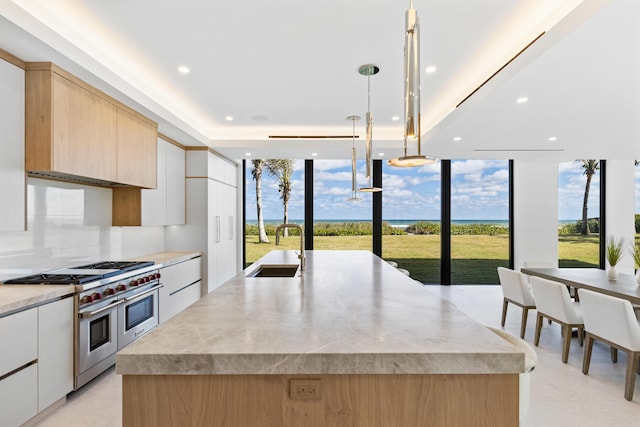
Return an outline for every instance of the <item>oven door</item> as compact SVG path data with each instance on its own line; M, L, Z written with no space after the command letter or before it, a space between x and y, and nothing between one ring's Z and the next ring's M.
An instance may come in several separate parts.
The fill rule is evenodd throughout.
M78 335L78 357L77 361L78 365L77 376L116 352L118 348L117 341L117 317L118 307L123 302L114 299L97 305L92 306L91 308L78 313Z
M162 283L157 285L122 300L123 304L118 307L118 350L120 350L158 325L159 288L163 287Z

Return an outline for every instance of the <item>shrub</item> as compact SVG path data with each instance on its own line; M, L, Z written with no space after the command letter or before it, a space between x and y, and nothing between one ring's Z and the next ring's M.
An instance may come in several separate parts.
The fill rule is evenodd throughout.
M560 227L558 231L559 235L581 234L582 220L578 220L573 224L566 224ZM600 233L599 226L599 218L588 218L588 224L590 233L595 234Z
M406 228L406 232L408 233L420 235L440 235L440 224L433 222L418 222L413 224Z

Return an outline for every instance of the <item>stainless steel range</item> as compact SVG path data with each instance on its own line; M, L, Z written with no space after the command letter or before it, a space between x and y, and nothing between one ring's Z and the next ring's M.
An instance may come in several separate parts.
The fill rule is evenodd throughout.
M75 348L74 353L75 381L74 386L76 390L114 364L116 352L158 325L158 289L161 288L159 268L150 261L129 261L121 262L107 261L65 269L51 271L41 274L9 280L4 284L26 284L37 285L60 284L74 284L76 289L75 298L76 319L75 324Z

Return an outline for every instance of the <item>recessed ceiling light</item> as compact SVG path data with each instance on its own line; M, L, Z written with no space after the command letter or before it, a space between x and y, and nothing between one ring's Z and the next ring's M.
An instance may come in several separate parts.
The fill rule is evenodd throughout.
M528 100L528 98L526 97L520 97L516 99L516 101L518 104L522 104L527 102Z
M437 70L436 66L432 65L425 67L425 72L430 74L435 72Z
M557 139L557 137L553 136L551 137L550 138L549 136L548 141L556 141Z
M250 152L246 152L245 155L246 156L251 156L251 153Z
M383 157L384 155L383 151L382 153L381 151L379 154L380 157Z
M460 137L454 137L453 140L454 141L458 142L459 141L463 138Z
M319 153L314 153L316 152L312 153L312 156L317 156L318 154Z
M190 71L189 67L182 65L183 66L179 66L178 69L179 73L184 74L189 74L190 72Z
M398 116L393 116L392 119L393 121L397 121L401 118Z
M231 116L225 116L225 120L228 121L232 121L235 119Z

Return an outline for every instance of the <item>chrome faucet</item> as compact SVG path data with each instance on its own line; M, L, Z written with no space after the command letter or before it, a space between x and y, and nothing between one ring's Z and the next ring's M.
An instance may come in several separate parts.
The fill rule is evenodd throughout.
M276 245L279 245L279 241L280 237L279 232L286 228L294 228L299 230L300 236L300 252L298 255L300 262L300 270L303 271L305 267L304 244L304 232L302 226L298 224L281 224L276 227L275 236L276 234Z

